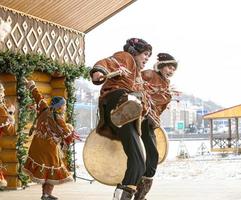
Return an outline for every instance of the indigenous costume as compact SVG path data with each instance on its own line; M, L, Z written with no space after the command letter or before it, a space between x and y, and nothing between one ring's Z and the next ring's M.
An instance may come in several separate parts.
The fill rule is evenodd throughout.
M143 83L140 71L137 67L132 55L127 52L117 52L111 57L102 60L96 63L90 73L91 74L97 71L99 71L106 75L114 73L119 75L112 78L108 78L103 85L100 92L99 103L100 115L100 119L99 123L97 127L97 132L103 135L108 133L107 137L114 139L120 139L118 134L113 130L109 132L108 129L111 128L109 121L114 125L120 127L139 118L143 114L147 111L147 105L143 88ZM132 98L138 103L133 108L133 105L127 106L128 108L124 114L123 111L125 111L125 107L122 106L127 104L125 103L133 102L128 100ZM139 115L134 113L137 108L139 111ZM138 106L139 101L141 105L141 110ZM119 114L119 123L116 121ZM111 132L113 134L108 134Z
M13 111L6 107L6 104L4 100L4 88L2 84L0 84L0 141L2 135L13 135L15 134L14 117L14 113ZM0 187L5 187L7 186L7 182L4 177L4 167L2 162L0 159Z
M48 183L54 185L64 183L73 180L71 173L67 169L63 161L63 156L60 147L61 142L68 144L72 141L72 132L69 128L65 122L63 114L55 112L54 107L59 104L63 104L62 100L66 101L60 97L53 97L52 102L50 107L48 105L35 86L34 83L30 88L34 99L37 105L37 119L34 125L33 132L34 136L32 140L31 145L29 149L28 156L23 169L35 182L43 184Z
M155 174L158 163L158 156L159 158L156 141L156 137L154 131L155 129L160 127L160 117L161 113L165 110L168 104L171 100L171 94L169 90L169 85L170 81L162 75L159 71L159 67L163 67L169 65L169 64L177 67L177 64L173 57L168 54L159 54L159 60L155 66L155 70L146 70L142 71L142 77L145 82L144 85L145 90L148 94L151 106L147 117L143 120L142 125L142 139L144 143L146 151L146 170L137 187L137 192L134 199L137 200L145 200L145 196L150 190L152 185L153 179L152 178Z
M150 100L151 108L149 112L149 116L152 122L153 122L154 128L160 127L160 116L163 111L164 111L171 100L171 95L169 89L169 85L170 81L164 77L163 77L161 73L153 70L146 70L142 72L142 77L145 82L144 86L150 98Z
M135 191L136 186L145 171L145 152L143 149L142 142L140 138L137 124L138 118L147 113L147 105L143 87L143 83L140 70L137 66L133 56L136 53L141 53L145 51L151 51L151 46L143 40L139 39L130 39L124 47L124 51L115 53L114 55L108 58L98 61L90 72L91 78L95 72L102 72L106 78L115 74L115 76L111 78L107 78L102 81L93 81L94 84L100 84L104 82L100 92L99 102L100 120L97 129L97 133L112 139L117 139L121 141L124 151L127 156L127 168L122 182L118 184L114 196L113 200L127 200L131 199ZM135 99L136 104L129 99Z

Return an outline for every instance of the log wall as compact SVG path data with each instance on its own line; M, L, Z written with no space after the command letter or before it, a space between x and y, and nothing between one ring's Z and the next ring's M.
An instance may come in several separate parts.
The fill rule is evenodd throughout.
M6 170L4 170L4 174L7 182L8 182L7 188L12 189L14 189L21 186L21 184L19 180L18 179L18 169L19 165L18 163L16 145L18 137L16 134L16 126L13 131L9 132L3 132L3 134L0 138L0 159L4 166L6 166ZM14 105L15 105L16 109L15 116L16 123L18 121L17 118L18 112L17 108L17 104L16 87L17 87L16 80L15 76L6 73L2 73L1 75L0 73L0 81L3 85L5 89L5 93L6 97L5 98L7 106Z
M10 189L15 189L21 186L21 182L18 178L18 171L19 165L17 157L17 151L16 146L18 138L15 131L11 133L4 133L0 140L0 161L6 166L6 170L4 170L4 174L6 179L8 183L7 188ZM46 73L40 72L35 72L27 79L34 80L38 89L43 95L49 104L52 96L62 96L67 98L67 91L65 85L65 77L54 77ZM16 111L15 115L16 127L18 120L17 118L18 114L18 105L16 93L17 84L16 83L16 78L12 75L3 72L0 76L0 82L4 85L5 91L5 99L8 105L13 105L16 107ZM33 123L28 123L25 128L24 133L28 134L31 127ZM33 136L28 138L28 139L25 145L28 149L29 148ZM17 130L17 127L14 128Z

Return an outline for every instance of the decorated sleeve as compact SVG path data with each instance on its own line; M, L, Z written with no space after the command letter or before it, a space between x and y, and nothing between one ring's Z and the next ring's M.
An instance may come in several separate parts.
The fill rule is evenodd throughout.
M62 134L61 136L67 144L70 144L73 140L72 134L72 130L68 127L66 121L65 123L64 117L57 115L56 122L57 120L58 125L61 129L62 130L61 134Z
M135 68L135 63L134 59L129 53L125 52L117 52L112 56L108 58L103 59L99 61L95 64L93 68L90 72L91 77L94 72L98 71L104 74L104 75L108 74L112 72L116 72L118 70L127 70L127 72L131 73L136 67Z
M41 111L48 107L48 105L46 101L39 91L38 91L37 87L35 87L31 90L32 94L32 95L37 105L37 110L40 111Z
M102 73L105 75L106 75L111 71L110 62L109 63L108 58L104 59L103 59L97 62L90 71L90 75L92 78L93 74L93 73L97 72L101 72Z
M104 59L99 61L98 61L90 71L90 76L93 77L93 74L96 72L100 72L104 75L106 75L110 73L109 69L110 63L109 64L108 59ZM105 82L105 79L101 80L96 81L92 80L93 84L98 85L100 85Z

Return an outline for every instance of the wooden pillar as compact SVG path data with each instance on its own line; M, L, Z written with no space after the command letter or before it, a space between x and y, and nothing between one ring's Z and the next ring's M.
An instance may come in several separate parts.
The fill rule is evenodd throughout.
M236 134L237 142L239 139L239 118L235 118Z
M231 130L232 132L231 127L231 120L229 117L228 122L228 128L229 126L228 131L228 148L231 148L231 141L232 139Z
M210 144L212 150L213 148L213 119L210 119Z
M239 129L238 125L239 123L239 119L237 118L235 118L235 123L236 137L236 153L239 153L238 147L239 139Z

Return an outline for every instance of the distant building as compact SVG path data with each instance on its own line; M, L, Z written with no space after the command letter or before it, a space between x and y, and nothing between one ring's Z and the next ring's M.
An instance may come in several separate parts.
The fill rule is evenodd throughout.
M202 115L200 117L197 111L203 108L200 106L193 105L192 102L188 101L183 101L179 102L173 101L169 104L168 109L167 109L162 113L161 118L161 124L166 130L181 131L181 132L188 128L195 126L196 127L202 127L203 122ZM177 126L181 124L179 123L183 123L183 127L181 128Z

